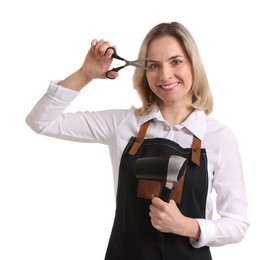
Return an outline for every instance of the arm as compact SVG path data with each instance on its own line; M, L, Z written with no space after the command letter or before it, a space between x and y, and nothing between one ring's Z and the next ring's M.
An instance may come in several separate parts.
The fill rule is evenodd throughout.
M106 78L105 74L112 62L112 50L106 51L109 46L111 46L109 42L93 40L90 49L87 54L83 64L81 68L60 82L56 81L51 82L47 92L39 101L28 115L26 118L26 122L35 132L59 138L71 140L87 142L96 141L104 142L105 138L108 133L104 129L110 130L105 120L113 121L110 117L110 113L64 113L64 111L72 101L78 94L81 89L94 79L99 78ZM113 76L114 77L118 76L117 72ZM102 132L103 136L97 134ZM100 120L102 116L104 120ZM95 125L97 126L95 130Z
M126 117L130 110L122 109L106 110L91 112L87 111L83 112L69 113L64 113L64 111L71 102L78 94L79 92L58 86L58 81L52 81L45 95L40 99L26 118L26 122L32 130L37 133L61 139L80 142L91 142L107 144L108 138L110 138L112 134L118 126L121 121Z
M249 225L247 218L247 204L246 195L240 156L238 151L237 142L227 128L217 136L211 138L217 148L213 151L216 156L211 159L215 165L213 180L208 183L216 190L217 195L216 202L216 208L220 218L212 220L209 214L207 219L192 219L185 216L179 211L173 200L169 204L164 202L158 198L154 198L150 207L150 214L152 223L155 228L163 232L169 232L189 237L192 245L197 248L204 246L220 246L232 243L239 243L243 238ZM210 185L210 193L212 189Z
M214 129L214 134L210 134L207 141L209 145L206 153L210 155L208 164L213 166L209 170L212 176L209 183L211 193L212 187L216 193L216 210L217 214L216 219L212 219L210 204L209 207L209 211L207 215L207 219L197 219L201 230L201 235L199 241L190 241L194 247L209 246L222 246L227 244L238 243L243 239L249 226L247 214L247 202L245 184L241 160L236 139L228 128L224 126Z

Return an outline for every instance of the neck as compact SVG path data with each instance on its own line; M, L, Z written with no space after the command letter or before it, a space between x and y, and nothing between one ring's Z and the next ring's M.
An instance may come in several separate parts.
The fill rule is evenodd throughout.
M164 106L160 107L161 113L164 119L167 121L169 125L176 125L182 123L194 110L195 109L191 106L187 107L185 106L180 108L179 106L175 107L173 106L171 107L167 106L163 107Z

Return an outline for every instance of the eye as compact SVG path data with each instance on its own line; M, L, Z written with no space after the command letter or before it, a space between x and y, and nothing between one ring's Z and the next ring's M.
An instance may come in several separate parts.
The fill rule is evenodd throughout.
M172 61L172 65L178 65L182 63L182 60L178 59L173 59Z
M148 62L146 65L147 70L154 70L159 68L160 67L158 63Z

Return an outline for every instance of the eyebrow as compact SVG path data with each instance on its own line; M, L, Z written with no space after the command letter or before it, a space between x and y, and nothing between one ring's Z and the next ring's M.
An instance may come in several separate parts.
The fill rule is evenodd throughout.
M166 61L169 61L180 57L183 58L185 57L181 55L176 55L171 57ZM146 60L147 58L146 62L160 62L153 59L147 57Z
M182 58L184 58L184 56L180 55L177 55L173 56L167 60L170 60L181 57Z

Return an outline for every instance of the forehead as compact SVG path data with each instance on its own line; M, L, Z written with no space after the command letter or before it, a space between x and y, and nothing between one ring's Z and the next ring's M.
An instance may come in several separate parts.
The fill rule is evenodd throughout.
M185 51L181 44L180 43L175 37L167 35L168 36L163 36L152 40L149 45L147 51L147 57L152 57L152 58L166 55L166 56L170 55L171 56L180 55L185 56Z

